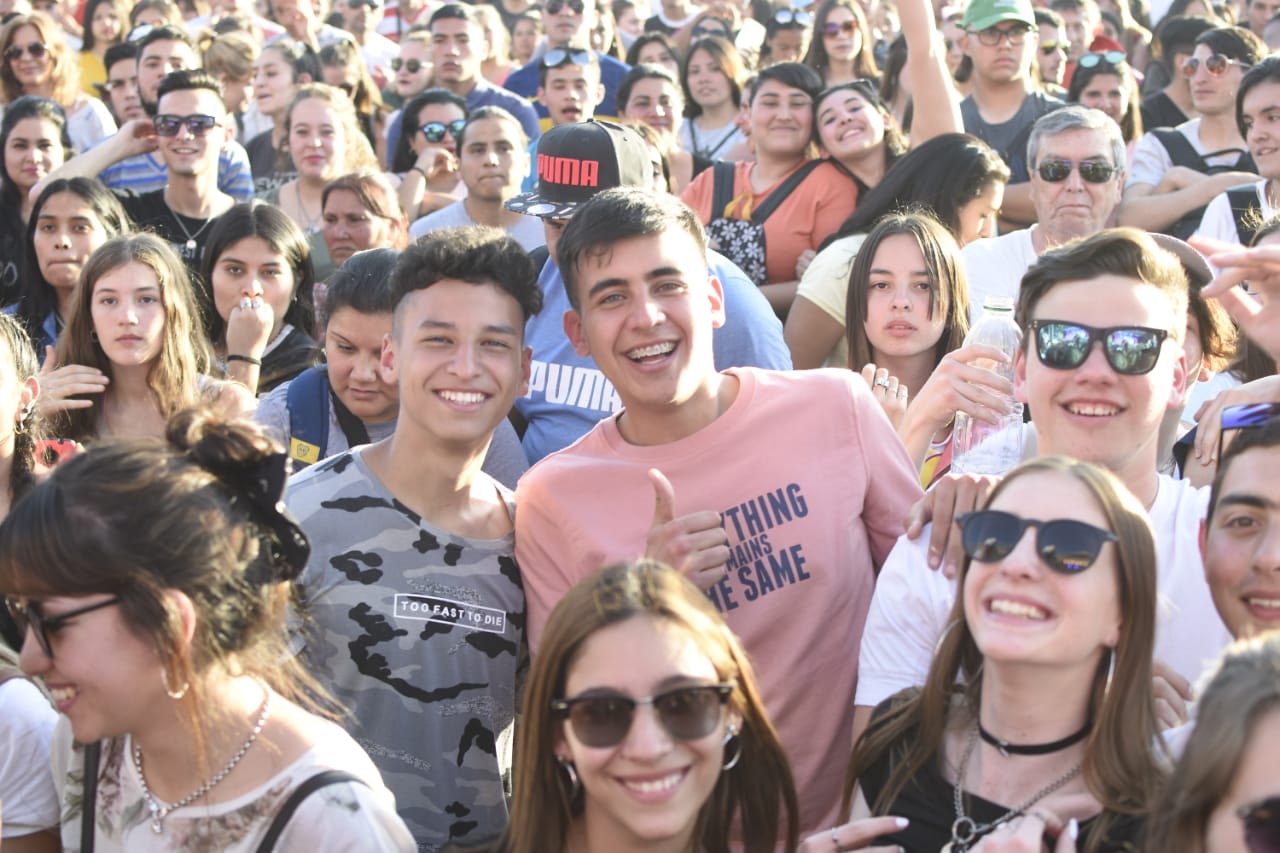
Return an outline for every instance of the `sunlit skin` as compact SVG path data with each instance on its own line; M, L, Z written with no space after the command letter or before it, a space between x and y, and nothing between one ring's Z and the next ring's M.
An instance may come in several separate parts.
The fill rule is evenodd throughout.
M61 192L48 197L37 215L34 244L41 275L47 283L60 292L69 295L78 281L85 262L94 250L106 242L108 236L95 211L78 195L68 192Z
M1277 780L1276 768L1280 765L1280 711L1272 707L1254 721L1230 786L1209 818L1203 849L1217 853L1250 853L1245 843L1243 823L1236 811L1280 795L1280 784Z
M345 160L345 138L341 121L330 104L321 98L309 98L296 103L290 111L289 150L300 177L318 181L328 181L338 176L341 165Z
M31 55L30 49L32 45L45 43L35 26L25 25L18 28L12 35L9 42L9 47L20 48L24 51L18 59L9 61L10 70L26 94L41 94L50 81L53 69L53 61L47 49L38 58Z
M379 216L365 207L356 193L343 189L335 189L328 194L323 211L323 236L333 264L339 267L356 252L372 248L395 246L393 236L397 226L393 220Z
M1130 91L1120 76L1113 74L1096 74L1080 93L1079 103L1085 106L1097 109L1105 113L1118 124L1122 122L1126 114L1130 99Z
M141 263L131 262L102 276L94 283L91 301L91 316L98 343L106 357L115 365L130 367L150 364L159 354L163 341L165 311L159 284L154 272Z
M897 361L923 355L929 359L944 329L945 315L936 309L935 284L915 237L909 234L894 234L883 239L877 247L868 279L865 331L872 350L874 363L880 364L888 358Z
M40 181L64 162L66 153L62 146L60 129L48 119L34 117L18 120L6 140L4 150L4 161L7 177L24 196Z
M259 109L264 115L283 118L298 88L291 65L284 60L279 50L268 49L263 51L255 65L253 78L254 96Z
M545 73L545 84L539 89L538 98L547 109L555 126L583 121L592 117L595 108L604 97L604 86L600 83L598 66L587 66L568 63L561 66L547 69Z
M247 296L260 298L271 310L274 320L270 337L275 337L294 293L295 281L293 272L284 256L274 250L262 237L250 236L231 244L218 257L214 265L211 280L215 308L224 321L230 321L233 309Z
M1280 176L1280 82L1265 81L1249 89L1243 98L1241 112L1246 142L1257 166L1259 174L1273 180ZM1268 192L1273 200L1277 197L1269 182Z
M159 83L164 76L172 71L196 68L200 67L200 62L191 47L182 41L161 40L148 44L138 58L138 86L140 95L144 103L153 104L157 101Z
M385 423L397 415L399 403L399 389L383 379L380 366L383 341L391 332L392 314L363 314L350 307L341 307L331 313L326 328L324 346L330 386L341 401L360 420L369 424Z

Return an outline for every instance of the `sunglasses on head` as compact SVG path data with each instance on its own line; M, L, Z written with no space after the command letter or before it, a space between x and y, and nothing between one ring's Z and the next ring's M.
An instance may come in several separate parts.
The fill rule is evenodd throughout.
M1105 543L1119 541L1115 534L1088 523L1070 519L1044 521L1025 519L1011 513L995 510L982 510L961 515L956 519L962 530L962 544L964 552L971 560L984 563L997 561L1009 555L1017 547L1028 527L1036 527L1036 553L1051 570L1064 574L1075 574L1087 569L1096 561Z
M855 21L851 19L840 23L827 21L823 28L824 34L829 37L834 37L842 33L846 35L852 35L856 29Z
M1239 808L1235 814L1244 822L1245 844L1250 853L1280 853L1280 797L1273 797Z
M727 39L731 37L731 26L728 22L721 19L711 19L713 20L701 22L694 26L691 33L693 39L697 39L705 37L719 37Z
M12 619L19 632L24 636L29 628L45 656L52 661L54 657L51 640L68 622L76 617L120 603L120 599L114 596L106 600L52 616L45 616L41 613L39 604L34 602L6 599L6 604Z
M415 58L407 60L397 57L390 62L393 71L397 72L403 68L410 74L416 74L425 67L426 64Z
M1264 427L1280 414L1280 403L1256 403L1227 406L1221 412L1221 428L1219 433L1216 459L1222 460L1226 434L1237 430Z
M139 42L157 28L152 24L144 23L135 26L130 30L126 38L127 42L132 43Z
M1108 162L1092 160L1074 161L1063 159L1046 159L1038 164L1036 168L1041 179L1050 183L1057 183L1067 180L1074 168L1078 169L1081 177L1086 183L1102 184L1111 180L1119 170Z
M773 21L781 25L796 24L802 26L809 26L812 22L812 16L806 10L786 9L779 9L773 15Z
M1108 65L1118 65L1126 61L1126 56L1124 52L1120 51L1106 51L1104 52L1085 53L1077 62L1078 66L1084 68L1092 68L1104 63Z
M461 134L466 124L466 119L457 119L447 124L436 121L427 122L420 127L421 131L428 142L437 143L442 141L447 133L457 140Z
M155 131L158 136L165 137L172 137L177 135L181 127L185 127L192 136L203 137L213 128L217 125L217 119L213 116L202 114L193 114L182 116L167 114L158 114L153 120Z
M630 730L638 704L652 706L662 726L673 739L684 741L698 740L711 734L721 722L724 707L735 687L732 683L680 687L647 697L635 698L615 695L587 696L556 700L551 703L552 710L561 718L568 720L576 738L586 746L598 748L614 747L623 741Z
M4 59L11 62L19 59L25 54L29 55L32 59L39 59L45 56L48 51L48 47L45 43L35 42L24 46L16 45L10 45L4 52Z
M1151 371L1159 360L1162 344L1168 336L1167 330L1136 326L1124 326L1097 328L1083 324L1049 320L1035 320L1030 325L1036 336L1037 355L1041 363L1052 369L1067 370L1078 368L1086 361L1095 342L1101 342L1107 362L1117 373L1125 375L1142 375Z
M547 51L542 57L542 67L547 68L557 68L563 65L570 64L581 66L591 65L592 54L585 50L563 49L553 49Z
M544 7L547 14L558 14L567 6L575 14L583 14L585 9L585 3L581 0L548 0Z
M1206 71L1213 76L1223 76L1231 65L1236 65L1244 69L1253 67L1248 64L1228 57L1222 54L1216 53L1203 60ZM1186 59L1182 65L1183 74L1188 77L1194 76L1202 62L1200 58L1192 56Z

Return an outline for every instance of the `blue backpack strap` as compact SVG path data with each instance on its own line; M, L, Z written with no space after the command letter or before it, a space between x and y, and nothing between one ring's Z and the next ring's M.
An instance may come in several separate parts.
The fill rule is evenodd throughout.
M289 384L287 392L287 407L290 423L289 455L295 462L295 472L319 461L323 458L327 446L330 417L330 388L325 364L310 368L297 375Z

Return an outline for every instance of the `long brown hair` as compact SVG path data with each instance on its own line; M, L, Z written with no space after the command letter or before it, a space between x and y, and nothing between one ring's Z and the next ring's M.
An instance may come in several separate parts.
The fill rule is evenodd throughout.
M674 570L650 560L609 566L572 588L555 608L546 624L525 692L521 725L517 727L510 825L494 849L503 853L544 853L564 850L573 821L583 813L582 796L572 797L554 753L557 720L550 704L563 696L569 672L584 642L600 629L645 614L686 632L713 664L721 681L735 683L728 707L742 718L739 765L723 772L699 814L695 835L698 849L710 853L727 853L732 825L739 820L746 853L772 853L781 835L788 851L796 848L798 805L786 757L758 693L750 663L739 642L704 594Z
M97 368L110 378L113 373L112 365L98 342L91 309L95 284L104 276L131 263L138 263L148 268L156 277L164 309L164 320L161 347L148 372L147 381L161 415L166 419L195 403L199 395L199 377L210 370L211 351L201 326L193 288L185 265L166 242L147 231L110 239L95 251L86 262L75 290L70 315L55 347L59 365L77 364ZM61 412L54 421L57 435L82 441L96 437L98 420L101 416L108 391L90 396L92 406Z
M1088 709L1093 725L1085 746L1083 777L1088 789L1103 807L1085 851L1098 850L1117 815L1143 815L1151 811L1165 775L1153 750L1159 730L1151 686L1157 598L1155 546L1151 526L1144 508L1112 473L1096 465L1062 457L1040 457L1019 465L994 489L985 506L989 506L1012 483L1027 475L1056 472L1074 478L1091 492L1106 519L1108 529L1116 535L1117 586L1122 620L1119 641L1111 654L1101 656L1090 691ZM945 734L958 716L975 719L980 702L982 655L965 620L963 589L971 561L961 563L956 599L923 688L896 702L857 742L846 778L844 811L848 810L857 782L866 769L886 761L891 765L887 783L870 807L873 814L884 815L913 778L941 756ZM1109 676L1110 657L1114 657L1114 672Z

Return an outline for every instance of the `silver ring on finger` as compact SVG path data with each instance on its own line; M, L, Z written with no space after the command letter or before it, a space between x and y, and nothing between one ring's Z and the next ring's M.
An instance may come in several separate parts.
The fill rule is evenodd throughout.
M837 853L841 853L842 849L838 836L838 828L834 826L830 829L830 836L834 849Z
M907 396L908 392L908 388L903 385L899 385L897 389L897 395L901 397Z
M888 388L890 384L887 378L877 378L874 382L874 386L879 387Z
M255 299L251 301L250 306L253 309L258 309L262 307L263 303L260 299Z
M242 299L240 302L238 307L242 309L247 310L251 308L252 304L251 300L247 299Z

